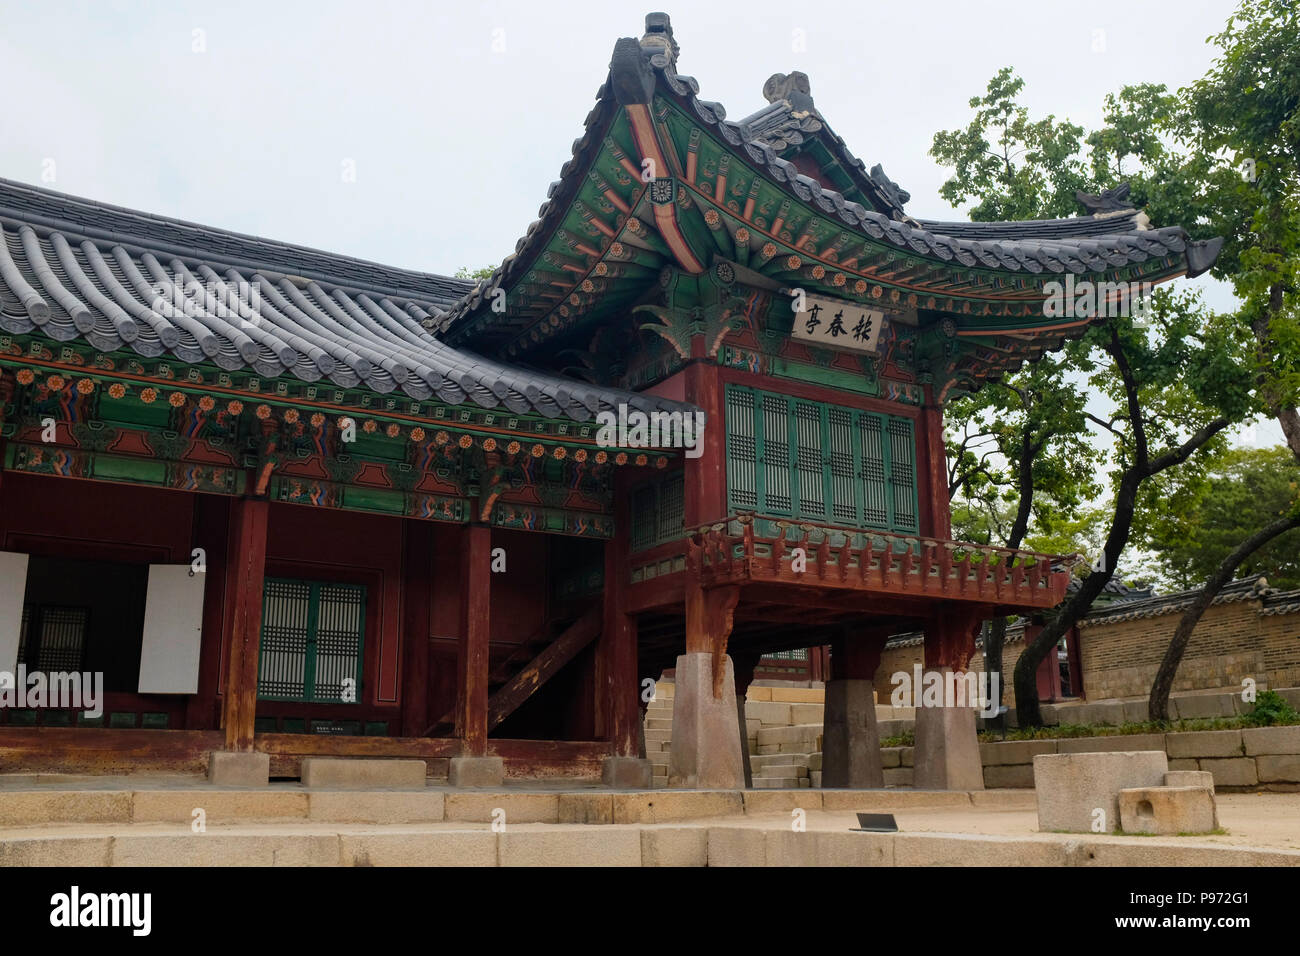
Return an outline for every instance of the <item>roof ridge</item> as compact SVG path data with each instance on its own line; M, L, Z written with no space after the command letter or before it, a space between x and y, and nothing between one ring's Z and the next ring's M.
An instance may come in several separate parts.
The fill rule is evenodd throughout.
M0 177L0 219L25 223L39 229L64 232L87 239L165 251L175 255L200 259L216 258L229 264L284 273L284 255L296 256L304 277L338 282L340 265L372 275L371 281L359 283L362 288L408 297L418 293L443 303L457 298L474 285L472 281L399 267L318 248L210 226L188 220L151 213ZM169 236L164 233L169 230L182 234ZM193 241L183 242L187 232Z

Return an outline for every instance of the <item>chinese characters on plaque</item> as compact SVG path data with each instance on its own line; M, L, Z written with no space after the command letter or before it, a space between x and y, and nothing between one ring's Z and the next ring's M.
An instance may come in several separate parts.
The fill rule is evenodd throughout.
M885 313L849 301L811 296L806 296L804 310L796 313L791 337L824 346L872 352L876 352L881 329L885 320Z

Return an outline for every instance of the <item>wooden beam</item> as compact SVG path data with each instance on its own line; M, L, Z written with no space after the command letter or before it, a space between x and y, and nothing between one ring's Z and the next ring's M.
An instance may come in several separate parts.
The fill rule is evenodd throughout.
M232 541L229 584L231 588L229 626L222 717L226 750L252 752L255 720L269 504L265 498L245 498L235 499L232 509L233 537Z
M457 683L457 700L455 718L455 735L464 742L464 756L483 756L487 754L488 710L490 579L490 526L472 523L463 529L460 605L461 616L458 640Z
M490 731L502 722L599 635L604 611L598 604L582 616L509 681L486 701L486 730Z

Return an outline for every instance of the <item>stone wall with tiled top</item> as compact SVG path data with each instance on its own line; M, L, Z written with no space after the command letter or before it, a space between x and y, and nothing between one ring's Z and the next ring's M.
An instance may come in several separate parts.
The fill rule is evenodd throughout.
M1300 613L1263 614L1267 608L1259 600L1245 599L1210 607L1197 625L1190 640L1174 684L1175 692L1240 687L1244 678L1251 678L1262 687L1289 687L1300 683ZM1085 693L1090 700L1145 696L1149 694L1154 676L1181 616L1181 610L1117 621L1104 619L1083 622L1080 627L1080 645Z

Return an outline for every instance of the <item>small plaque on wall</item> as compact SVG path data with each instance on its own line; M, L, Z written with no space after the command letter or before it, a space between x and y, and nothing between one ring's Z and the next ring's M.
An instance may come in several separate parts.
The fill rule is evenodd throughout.
M794 339L831 347L869 352L877 352L881 330L886 320L886 313L850 301L812 296L804 296L803 310L796 313L791 335Z

